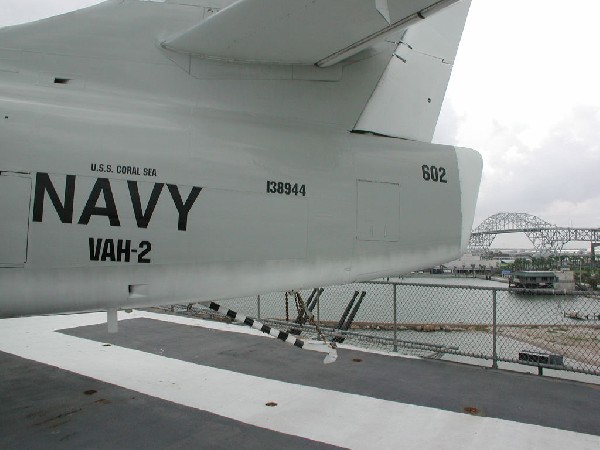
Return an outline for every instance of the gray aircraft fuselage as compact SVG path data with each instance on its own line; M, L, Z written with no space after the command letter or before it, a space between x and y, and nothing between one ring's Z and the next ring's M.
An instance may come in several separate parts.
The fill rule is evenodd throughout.
M134 65L122 67L124 83L111 90L85 70L80 55L57 56L51 50L43 54L11 49L0 52L6 63L0 75L0 316L9 316L165 304L183 301L219 299L373 279L453 260L467 243L481 169L480 156L471 150L354 132L324 120L298 120L284 105L270 115L243 110L251 102L260 106L261 96L244 98L240 110L198 100L209 89L220 88L231 104L242 90L231 92L231 83L204 82L188 75L177 95L167 88L163 96L133 84L127 68L136 67L143 85L143 68ZM153 68L168 82L179 68L164 50L153 45L147 50L163 60ZM92 54L85 63L96 68L117 63ZM106 79L116 80L119 68L106 68ZM285 88L278 84L272 88L276 96ZM307 81L304 95L315 95ZM60 71L56 69L56 58L62 59Z

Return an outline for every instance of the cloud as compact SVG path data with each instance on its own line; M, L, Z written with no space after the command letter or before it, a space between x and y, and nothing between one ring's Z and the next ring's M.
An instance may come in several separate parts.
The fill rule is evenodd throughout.
M0 27L15 25L29 22L49 17L100 3L102 0L59 0L51 1L29 0L2 0L2 5L0 17Z
M480 118L447 111L440 116L440 125L436 133L436 140L454 144L470 146L480 151L484 159L484 171L476 215L475 225L496 212L525 212L536 215L559 226L600 227L600 192L598 188L600 177L600 106L578 106L565 114L564 118L535 140L540 142L533 146L528 137L529 128L524 123L502 124L493 120L484 124ZM482 126L484 130L478 133L464 132L475 126Z
M544 209L539 211L539 215L551 223L567 226L586 228L596 228L600 226L598 219L598 211L600 211L600 196L596 196L582 201L576 201L556 200L546 205ZM564 221L568 218L567 222Z
M497 212L525 212L537 215L550 222L561 226L600 227L600 190L598 186L600 163L600 90L596 88L600 75L600 62L593 56L600 33L593 23L595 14L600 12L600 3L578 0L567 6L563 3L534 0L530 2L474 0L471 9L434 138L434 142L470 147L479 151L484 158L484 169L474 226ZM573 7L587 11L578 23L572 26L564 21L565 13ZM544 20L530 21L531 17L538 17L541 10Z

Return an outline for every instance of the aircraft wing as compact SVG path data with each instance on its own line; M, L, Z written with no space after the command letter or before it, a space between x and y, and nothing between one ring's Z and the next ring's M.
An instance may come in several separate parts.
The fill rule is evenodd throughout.
M459 0L240 0L195 26L168 39L161 44L165 47L180 52L221 60L246 62L330 66L370 46L392 33L403 29L454 3Z

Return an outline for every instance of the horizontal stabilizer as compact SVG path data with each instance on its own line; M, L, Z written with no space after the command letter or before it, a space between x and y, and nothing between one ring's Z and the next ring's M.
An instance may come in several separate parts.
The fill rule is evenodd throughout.
M456 2L458 0L241 0L213 15L201 23L166 40L161 45L172 50L214 59L244 62L330 66L370 46L394 32L401 30Z

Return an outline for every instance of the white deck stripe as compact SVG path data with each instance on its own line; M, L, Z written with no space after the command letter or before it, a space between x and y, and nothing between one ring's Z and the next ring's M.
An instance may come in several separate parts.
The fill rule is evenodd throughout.
M105 347L100 343L57 333L53 330L103 323L106 317L102 312L93 314L0 320L0 350L54 366L149 395L268 429L349 448L437 448L441 449L472 448L503 449L507 448L550 449L576 448L597 450L600 446L600 437L497 419L477 417L440 410L266 379L209 367L115 346ZM152 317L148 314L120 314L120 318ZM279 405L274 408L264 406L269 400ZM168 320L167 316L156 319Z
M246 316L242 314L238 313L235 320L242 323L246 320L247 316Z

